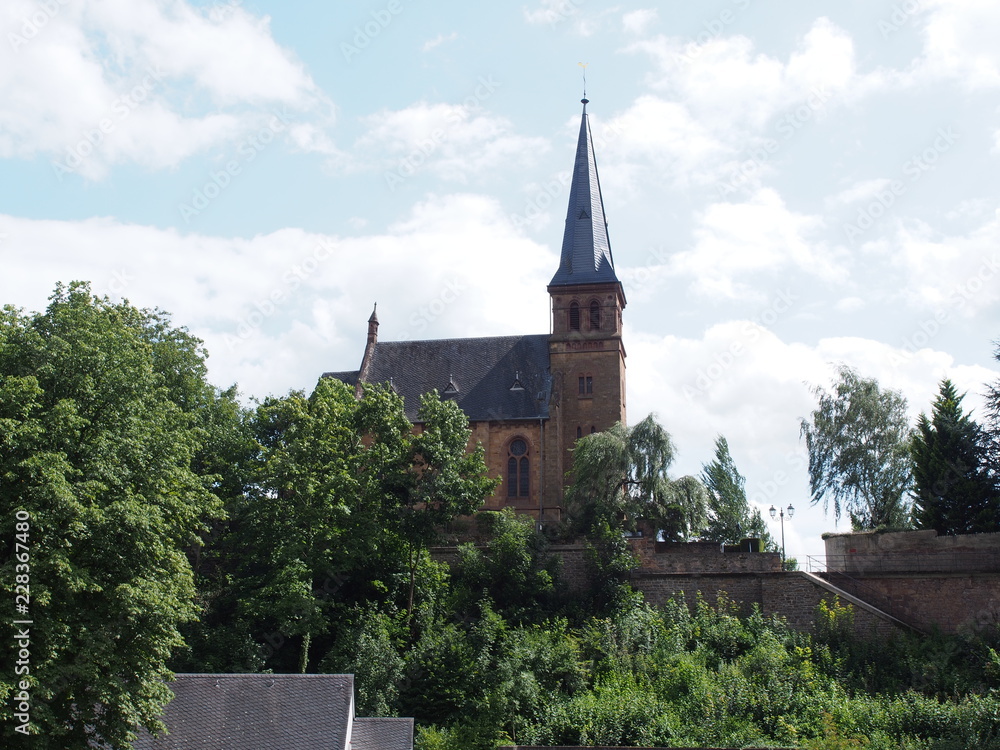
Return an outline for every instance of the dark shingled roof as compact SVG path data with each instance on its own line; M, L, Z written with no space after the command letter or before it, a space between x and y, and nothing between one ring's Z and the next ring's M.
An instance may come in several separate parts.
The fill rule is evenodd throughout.
M584 105L569 199L559 268L550 282L550 286L560 286L596 283L619 283L614 269L595 156L586 108L587 100L583 99Z
M162 719L170 733L153 738L143 729L132 746L136 750L345 750L349 737L349 724L353 715L353 675L179 674L170 686L176 697L165 707Z
M412 750L413 726L414 720L410 718L355 718L353 725L351 743L351 750Z
M416 422L421 395L435 389L444 397L452 397L472 421L547 418L550 391L548 334L535 335L397 342L376 342L370 367L368 383L389 383L404 398L407 418ZM353 385L357 382L358 371L323 374Z

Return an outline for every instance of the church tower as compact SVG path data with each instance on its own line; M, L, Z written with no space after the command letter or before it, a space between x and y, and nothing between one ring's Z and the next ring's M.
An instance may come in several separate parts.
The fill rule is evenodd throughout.
M623 288L615 272L605 216L585 98L572 179L559 267L547 288L551 301L551 322L549 342L550 368L553 378L554 431L557 437L559 461L564 473L572 467L571 449L578 438L626 421L625 384L625 351L622 340L622 312L626 304Z

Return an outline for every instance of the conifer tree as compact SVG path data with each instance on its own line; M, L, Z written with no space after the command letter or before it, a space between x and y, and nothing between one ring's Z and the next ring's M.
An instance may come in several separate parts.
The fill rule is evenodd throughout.
M987 433L960 407L965 394L959 395L953 383L947 379L941 382L939 394L933 403L931 418L921 413L911 445L914 482L913 496L914 500L913 517L917 528L934 529L941 534L960 534L999 531L1000 523L997 513L1000 500L987 468Z
M704 540L736 545L743 538L760 538L769 547L774 545L758 508L751 509L745 491L745 478L738 470L730 453L728 443L724 436L719 435L716 440L716 451L714 460L704 466L701 479L709 495L709 520L703 535Z

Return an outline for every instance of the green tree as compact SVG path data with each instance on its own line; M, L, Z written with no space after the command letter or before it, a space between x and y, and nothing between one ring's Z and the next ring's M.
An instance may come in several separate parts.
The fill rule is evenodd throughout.
M734 545L744 538L760 538L768 549L774 545L759 509L751 509L745 491L745 478L738 470L730 453L726 437L719 435L716 440L716 452L712 462L703 466L701 480L709 494L708 524L702 536L705 540Z
M496 480L487 477L482 448L466 451L470 433L467 418L455 404L430 393L422 401L419 427L414 431L405 416L401 398L386 386L366 387L359 401L350 387L335 379L321 379L310 397L298 392L264 401L258 408L253 423L259 446L256 486L235 514L237 549L259 549L261 553L243 559L235 574L242 614L267 641L274 667L307 671L312 660L311 647L315 639L324 639L318 654L327 651L338 609L366 601L387 603L401 589L408 621L414 610L418 570L432 570L426 551L444 525L459 515L473 514L496 486ZM353 591L353 601L344 591L347 587Z
M468 425L468 418L452 400L444 400L434 391L423 396L418 414L419 428L412 440L409 456L409 483L405 485L406 492L400 496L398 531L406 543L409 575L408 617L412 616L416 583L415 578L420 557L439 536L442 528L456 517L471 515L482 507L484 500L493 493L501 480L488 476L484 448L479 444L471 451L466 450L472 433Z
M842 365L838 369L838 379L830 392L818 386L813 390L819 404L809 420L801 420L801 435L805 437L809 456L810 485L813 505L821 501L826 512L832 499L835 520L847 513L855 530L907 526L909 513L907 494L912 482L909 452L909 429L906 414L906 399L896 391L883 390L875 379L861 378L852 368Z
M987 425L987 459L989 474L993 478L995 490L1000 494L1000 378L993 383L988 385L986 395ZM993 356L1000 363L1000 341Z
M993 478L988 474L988 436L961 406L964 395L959 395L953 383L947 379L941 382L939 393L932 406L932 416L920 415L911 445L914 481L913 496L913 516L916 527L936 530L941 534L960 534L999 531L1000 527L1000 501Z
M484 550L471 543L459 546L459 560L453 571L452 584L458 610L464 613L471 613L484 598L492 601L495 609L508 620L518 624L550 615L555 609L560 560L548 552L548 539L535 528L534 518L516 514L511 508L498 512L481 512L477 518L478 523L489 527L490 538Z
M674 457L674 448L670 435L651 414L631 428L619 423L606 430L579 439L574 449L572 475L574 479L567 492L567 503L579 531L587 531L603 524L613 528L634 528L639 520L649 520L669 538L686 539L698 533L706 519L706 494L694 478L672 481L667 473Z
M125 747L139 724L157 730L159 712L169 696L167 659L182 642L178 626L196 616L192 571L185 550L195 545L208 520L221 513L221 502L208 491L213 479L200 477L192 468L206 437L200 412L215 394L205 381L204 353L199 342L182 329L172 328L166 314L94 297L85 283L57 287L44 313L26 314L7 306L0 313L0 505L4 519L29 516L24 533L29 557L16 559L30 574L30 674L16 678L30 681L33 748L88 748L91 740ZM5 659L0 687L5 745L14 737L11 713L14 659ZM5 533L0 569L6 589L15 581L14 540Z

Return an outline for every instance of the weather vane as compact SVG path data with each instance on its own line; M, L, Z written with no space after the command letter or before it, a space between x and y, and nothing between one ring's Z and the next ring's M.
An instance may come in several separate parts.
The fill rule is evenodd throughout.
M578 65L582 68L583 74L583 98L586 99L586 70L588 63L578 62Z

